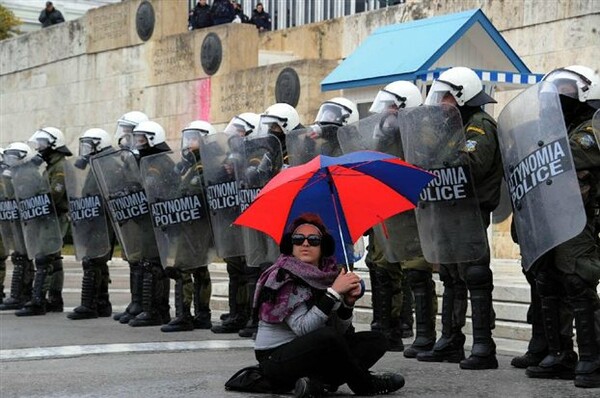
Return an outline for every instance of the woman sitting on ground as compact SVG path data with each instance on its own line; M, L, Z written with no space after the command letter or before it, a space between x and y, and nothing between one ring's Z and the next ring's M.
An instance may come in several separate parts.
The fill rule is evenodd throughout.
M322 396L327 391L336 391L339 386L346 383L355 394L362 395L384 394L398 390L404 385L403 376L393 373L374 375L368 370L384 355L388 347L387 339L380 333L371 331L354 333L351 327L354 303L363 294L359 276L351 272L339 271L334 256L334 241L317 215L301 215L293 223L289 233L283 236L280 249L282 253L274 264L262 274L257 285L255 297L255 310L259 323L255 346L255 354L263 374L274 387L275 392L287 392L293 389L296 397Z

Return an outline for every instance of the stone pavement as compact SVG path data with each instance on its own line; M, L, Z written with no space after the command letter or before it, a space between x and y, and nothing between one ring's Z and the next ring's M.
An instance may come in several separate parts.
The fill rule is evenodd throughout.
M228 392L223 389L224 381L237 370L254 362L251 340L240 338L236 335L216 335L206 330L167 334L160 332L159 327L135 328L120 324L108 318L74 321L66 319L65 314L55 313L40 317L20 318L4 311L0 316L0 397L67 397L132 396L155 397L176 396L223 397L252 396ZM410 397L435 397L442 396L483 397L509 396L528 397L580 397L595 396L592 391L577 389L568 381L550 381L527 379L521 370L510 368L510 355L523 352L526 342L518 339L498 338L500 369L487 371L461 371L456 364L430 364L405 359L401 353L388 353L377 365L375 369L400 371L407 379L407 385L395 395ZM506 290L501 296L521 300L527 293L517 263L495 263L497 293ZM128 267L121 261L115 260L111 268L112 275L111 296L116 311L124 308L128 300ZM65 302L67 312L79 303L81 268L72 258L65 258L66 277ZM227 285L223 265L211 265L213 277L213 320L217 321L224 303L220 290ZM357 319L367 319L368 310L365 298L364 307L357 309ZM356 324L359 330L368 329L367 321ZM347 387L342 387L336 397L349 394Z

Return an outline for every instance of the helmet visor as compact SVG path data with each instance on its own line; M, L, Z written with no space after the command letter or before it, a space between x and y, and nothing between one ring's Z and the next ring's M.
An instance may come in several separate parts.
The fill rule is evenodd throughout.
M97 139L89 137L80 138L79 149L79 156L88 156L94 154L98 152L98 144L100 143L100 139Z
M278 134L284 133L286 131L285 128L287 124L287 118L282 118L272 115L261 115L260 122L259 131L259 135L263 136L264 135L268 135L269 133Z
M346 108L336 103L329 102L325 102L320 106L315 122L322 124L334 124L340 126L345 124L350 115L350 111Z
M458 92L458 90L453 89L450 85L445 82L440 81L436 79L432 85L425 101L425 105L439 105L443 103L454 105L458 102L456 100L456 95Z
M374 113L382 113L386 111L395 111L400 108L406 99L407 98L401 97L399 98L393 94L389 92L384 90L380 90L377 95L374 101L369 110L369 112Z
M133 138L133 148L137 150L141 150L149 148L151 146L149 142L149 140L146 133L139 132L135 132L132 134Z
M588 89L589 81L586 82L584 77L571 71L558 69L549 74L543 79L554 84L557 89L559 95L567 96L576 99L580 99L581 94Z
M201 136L205 136L209 133L207 131L196 129L187 129L182 132L182 138L181 147L182 151L188 150L191 151L198 151L200 147Z
M242 119L237 116L235 116L230 122L227 126L224 131L227 134L232 135L236 134L242 136L248 135L254 130L256 126L254 126Z
M22 161L27 155L25 151L13 149L8 149L4 151L4 163L10 167L15 165Z
M115 134L117 141L118 146L123 149L133 149L133 138L132 134L133 134L134 125L122 122L118 122Z

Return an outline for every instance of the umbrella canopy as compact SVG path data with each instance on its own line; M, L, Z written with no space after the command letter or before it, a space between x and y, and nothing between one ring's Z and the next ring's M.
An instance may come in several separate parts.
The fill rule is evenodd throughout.
M369 228L394 215L414 208L424 187L433 179L434 175L393 156L373 151L359 151L337 157L318 156L306 164L285 169L272 179L260 192L252 204L236 219L235 224L259 230L269 235L278 243L294 219L305 213L314 213L319 215L336 241L336 256L339 261L347 260L346 245L352 245Z

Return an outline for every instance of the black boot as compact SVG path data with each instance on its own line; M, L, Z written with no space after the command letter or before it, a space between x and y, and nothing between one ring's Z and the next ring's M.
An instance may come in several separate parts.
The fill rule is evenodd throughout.
M380 294L378 293L379 287L377 279L377 273L375 272L376 266L371 263L367 263L369 271L370 282L371 286L371 298L372 316L372 320L370 325L371 331L381 331L381 315L379 299Z
M561 327L559 313L560 298L557 296L547 296L541 298L544 328L546 333L546 338L548 345L548 355L536 366L531 366L526 369L526 375L531 378L558 379L573 379L575 376L575 368L577 364L577 354L573 351L572 340L561 339L560 333Z
M123 313L116 314L113 318L123 324L127 324L143 311L144 273L143 266L139 262L130 263L130 279L131 301Z
M543 322L541 303L533 273L523 271L530 286L530 305L527 314L527 323L532 324L532 335L528 345L527 351L523 356L514 357L511 361L511 366L518 368L525 369L530 366L537 366L548 353L548 346L546 340Z
M390 346L389 351L401 352L405 349L402 341L402 332L400 318L392 318L392 305L393 297L396 292L395 287L389 274L383 267L377 267L375 271L378 286L377 291L380 310L380 332L386 336Z
M444 288L442 303L442 335L435 343L431 351L421 352L417 354L417 360L428 362L445 362L458 363L465 358L464 351L465 336L461 331L464 322L467 304L466 299L466 288L464 285L455 283L451 278L446 268L443 265L440 269L440 276L443 276Z
M97 281L99 274L98 270L95 266L92 261L84 260L82 265L83 267L83 273L81 293L81 305L75 308L72 312L67 315L67 318L74 320L83 319L92 319L98 317L97 306L97 300L96 296L97 290Z
M598 298L595 291L590 294L586 298L584 294L575 298L572 302L575 315L578 348L580 357L575 369L575 379L574 383L576 387L585 388L600 388L600 348L598 345L597 335L598 331L596 327L595 311L594 307L599 305Z
M401 322L401 328L402 338L409 338L414 336L413 329L414 322L413 311L413 293L408 283L405 272L403 272L402 279L402 293L403 297L401 315L400 314Z
M194 294L194 328L199 329L212 329L210 304L209 306L212 289L212 284L209 271L207 267L203 267L193 272Z
M166 274L171 278L175 280L175 301L176 317L167 324L161 327L161 332L171 332L190 331L194 329L193 319L190 312L190 306L185 303L184 292L184 281L180 270L173 267L167 267L165 270Z
M109 294L109 284L111 283L109 271L107 261L103 261L100 268L101 279L98 288L97 304L98 316L101 317L110 317L112 314L112 305L110 301Z
M11 282L11 287L10 296L4 299L0 306L0 310L14 310L22 308L25 302L23 295L23 288L25 268L24 262L28 260L26 257L13 253L12 257L13 271Z
M252 314L252 306L254 302L254 293L256 289L256 284L260 275L260 270L269 268L266 266L262 266L260 267L247 267L246 274L246 306L244 311L248 320L242 329L238 332L238 336L243 337L251 337L256 336L256 332L258 331L258 320Z
M496 345L492 338L491 327L492 301L492 294L491 290L481 290L471 290L472 323L473 325L473 344L470 357L461 361L460 366L461 369L479 370L484 369L498 369L498 362L496 356Z
M433 315L433 297L435 297L435 286L430 273L424 271L410 270L407 273L407 279L410 283L414 296L416 320L416 337L412 345L404 350L404 357L409 358L416 358L418 353L432 350L435 343L435 325ZM419 274L412 276L413 273Z
M399 374L395 373L384 373L378 374L371 375L371 385L366 395L385 395L396 391L403 387L405 383L404 377Z
M48 312L63 312L64 304L62 296L62 291L64 283L64 274L62 258L59 252L52 256L52 271L49 277L50 282L49 286L47 307L46 308Z
M49 264L41 261L36 266L36 268L33 285L32 299L29 302L25 303L23 308L15 312L15 316L29 316L46 315L46 308L45 289L49 272L48 268Z
M240 270L233 267L228 263L229 282L228 287L229 317L220 324L212 326L211 331L218 334L231 333L238 333L246 324L248 319L245 314L245 306L242 304L238 304L238 296L243 285L244 278L243 273L243 268Z
M162 297L162 292L160 290L164 288L163 279L160 275L165 273L160 264L155 264L148 261L142 261L143 274L142 305L143 311L134 318L129 321L129 325L133 327L158 326L163 324L163 318L160 313L158 306L159 297Z

